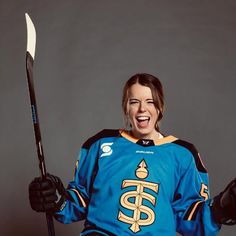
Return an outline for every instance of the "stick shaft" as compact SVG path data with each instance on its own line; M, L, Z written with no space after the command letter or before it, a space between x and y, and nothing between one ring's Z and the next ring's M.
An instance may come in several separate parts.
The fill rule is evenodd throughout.
M32 118L34 127L35 140L36 144L38 157L39 162L39 166L41 173L41 175L44 179L46 176L46 169L44 157L42 142L41 135L40 127L37 109L36 99L34 87L33 76L33 59L29 53L27 51L26 56L26 62L27 78L29 91L31 107Z
M37 153L39 162L39 166L42 178L46 178L46 167L44 157L43 148L42 144L40 128L38 115L37 108L35 92L34 88L33 77L33 59L29 52L27 52L26 55L26 63L27 79L29 91L31 108L32 117L34 128L35 140L37 149ZM48 235L51 236L55 236L55 233L53 219L51 214L46 213L46 217L48 229Z

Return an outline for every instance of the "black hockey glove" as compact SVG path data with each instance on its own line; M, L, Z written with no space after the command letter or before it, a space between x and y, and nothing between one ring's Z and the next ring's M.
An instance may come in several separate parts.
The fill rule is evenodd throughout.
M227 187L226 186L225 190L215 197L214 197L212 205L212 210L213 216L217 224L233 225L236 224L236 177L235 179L231 181Z
M29 196L30 204L32 209L38 212L45 212L52 213L61 209L64 205L65 201L69 194L66 191L59 177L48 174L44 180L40 177L35 178L30 184L29 187Z

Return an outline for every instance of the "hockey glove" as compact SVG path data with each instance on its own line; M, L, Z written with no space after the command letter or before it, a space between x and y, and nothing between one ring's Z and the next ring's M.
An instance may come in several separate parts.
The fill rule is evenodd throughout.
M231 181L227 187L226 186L225 190L215 197L214 197L212 205L212 210L213 216L217 224L233 225L236 224L236 177L235 179Z
M38 212L47 212L52 213L54 212L62 209L64 205L65 201L69 194L66 191L59 177L48 174L47 174L45 180L40 177L35 178L30 184L29 187L29 198L31 206L32 209Z

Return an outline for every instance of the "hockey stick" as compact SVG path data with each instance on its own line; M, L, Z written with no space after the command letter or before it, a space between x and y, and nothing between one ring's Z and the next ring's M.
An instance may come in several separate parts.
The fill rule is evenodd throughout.
M36 41L36 33L35 28L32 21L27 13L25 13L27 29L27 41L26 62L27 80L28 84L30 99L32 117L34 128L35 140L37 149L37 153L39 162L39 166L42 178L46 178L46 169L43 151L42 143L41 139L41 135L38 116L36 102L36 98L34 89L33 76L33 67L35 51ZM55 236L55 232L54 227L52 215L48 213L46 213L46 217L48 230L48 235L51 236Z

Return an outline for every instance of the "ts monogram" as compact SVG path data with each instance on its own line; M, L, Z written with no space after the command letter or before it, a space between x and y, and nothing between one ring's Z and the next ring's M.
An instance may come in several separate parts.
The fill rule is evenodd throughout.
M135 186L135 190L126 191L120 198L120 204L126 209L132 211L132 217L126 215L120 210L118 214L118 219L123 222L131 225L129 229L135 233L140 232L140 226L146 226L150 225L154 222L155 218L155 213L152 209L147 206L143 205L143 198L150 202L154 207L156 203L156 197L151 194L149 190L148 194L145 190L146 189L152 190L153 192L158 193L158 189L159 185L158 184L141 180L124 180L122 184L122 189L132 187L132 190ZM144 159L139 164L136 170L136 176L140 179L144 179L148 177L148 168ZM147 217L141 217L142 212Z

